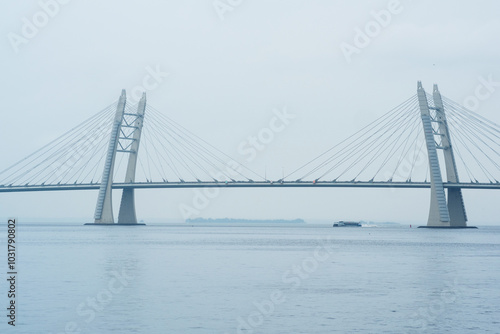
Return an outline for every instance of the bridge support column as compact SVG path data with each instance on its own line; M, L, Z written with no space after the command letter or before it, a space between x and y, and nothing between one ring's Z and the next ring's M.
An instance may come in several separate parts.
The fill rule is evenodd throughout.
M138 105L137 116L133 126L134 129L132 137L132 142L129 153L129 157L125 179L124 183L131 183L135 182L136 167L140 140L143 124L146 102L146 94L144 93ZM118 224L125 225L138 225L135 208L134 188L124 188L123 190L118 219Z
M106 157L97 203L94 218L95 224L114 224L112 202L112 193L113 173L115 160L119 138L126 102L126 95L125 90L123 90L119 99L111 133L110 140Z
M418 82L418 87L417 92L426 144L428 153L431 183L431 198L429 215L427 225L429 227L450 227L450 217L447 204L437 152L437 147L434 135L435 130L433 128L432 123L432 119L425 91L422 86L421 82Z
M443 150L447 179L448 183L458 183L459 181L449 130L442 98L437 86L438 85L434 85L433 94L435 117L432 117L425 92L420 81L418 87L417 91L428 154L431 180L431 199L429 216L426 228L427 227L460 228L467 228L467 218L462 193L460 188L448 188L448 202L446 199L437 151L439 149ZM438 123L437 129L433 127L432 122ZM439 139L439 144L436 143L436 135Z
M444 158L446 170L447 181L451 183L459 183L458 174L450 136L449 130L442 98L437 85L434 85L433 90L433 98L436 109L436 114L439 125L441 140L441 144L444 154ZM461 188L447 188L448 200L448 208L450 216L450 227L466 227L467 218Z

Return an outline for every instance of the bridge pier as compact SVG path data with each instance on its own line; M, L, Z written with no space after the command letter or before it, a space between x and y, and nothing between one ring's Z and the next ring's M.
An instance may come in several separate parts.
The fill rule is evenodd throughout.
M467 228L467 218L461 188L448 188L448 199L446 199L437 150L439 149L443 150L446 170L447 182L452 183L459 183L457 169L452 147L450 135L444 107L437 85L434 85L433 94L435 117L432 117L426 94L422 86L421 82L418 82L417 92L428 155L431 183L431 197L428 221L425 227L434 228ZM438 123L438 129L435 129L431 123ZM440 144L436 144L436 136L440 137Z

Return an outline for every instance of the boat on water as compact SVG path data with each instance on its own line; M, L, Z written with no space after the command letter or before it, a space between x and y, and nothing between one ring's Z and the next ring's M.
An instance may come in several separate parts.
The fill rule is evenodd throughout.
M333 224L333 227L360 227L362 226L360 222L342 221L338 221Z

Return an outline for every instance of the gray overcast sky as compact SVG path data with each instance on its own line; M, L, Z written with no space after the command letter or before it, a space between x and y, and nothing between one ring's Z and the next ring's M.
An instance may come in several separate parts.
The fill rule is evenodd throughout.
M422 80L428 93L437 82L443 94L461 103L474 94L482 78L500 81L499 1L428 1L226 0L210 0L82 1L43 0L39 1L4 2L0 17L2 23L0 65L3 81L0 93L4 105L0 170L8 166L97 112L118 98L121 89L131 90L141 84L151 68L163 72L154 88L148 91L148 103L235 158L245 160L236 150L240 143L269 124L275 108L285 107L297 117L248 165L262 174L265 167L269 177L280 178L283 165L288 172L319 154L414 94L417 80ZM204 217L292 218L335 220L348 219L425 223L428 215L429 190L338 189L225 190L199 213ZM30 219L75 217L92 221L97 191L0 194L0 215ZM138 215L145 219L182 219L178 206L192 203L193 190L146 190L136 194ZM471 224L498 223L500 191L466 191L464 196ZM376 21L372 13L393 10L382 28L348 60L340 47L345 43L355 46L356 29L365 29ZM477 106L476 112L500 124L500 89L498 85ZM34 31L25 26L35 23L41 26ZM117 206L120 198L117 192L113 200Z

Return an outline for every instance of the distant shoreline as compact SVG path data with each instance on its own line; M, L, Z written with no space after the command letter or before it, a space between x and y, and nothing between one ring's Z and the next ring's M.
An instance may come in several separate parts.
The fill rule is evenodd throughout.
M280 224L284 223L305 224L306 222L302 219L295 219L291 220L283 219L252 219L230 218L190 218L185 220L186 223L276 223Z

